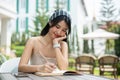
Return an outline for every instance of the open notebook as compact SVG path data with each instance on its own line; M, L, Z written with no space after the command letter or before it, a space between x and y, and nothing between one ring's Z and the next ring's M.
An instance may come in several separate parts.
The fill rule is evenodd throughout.
M36 72L35 75L42 76L54 76L67 75L81 75L81 73L77 71L69 71L65 70L67 71L61 70L56 70L51 73L46 73Z

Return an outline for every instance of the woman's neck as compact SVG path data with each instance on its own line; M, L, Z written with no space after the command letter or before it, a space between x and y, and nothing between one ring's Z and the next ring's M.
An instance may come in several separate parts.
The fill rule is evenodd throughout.
M42 37L45 45L47 45L52 44L52 40L50 36L48 34Z

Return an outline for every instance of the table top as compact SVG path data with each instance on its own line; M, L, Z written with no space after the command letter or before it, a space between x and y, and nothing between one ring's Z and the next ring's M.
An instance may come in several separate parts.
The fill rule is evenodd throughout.
M92 75L88 74L74 75L67 75L65 76L66 75L58 76L39 76L32 74L27 74L27 76L20 76L22 75L18 76L15 76L15 73L0 73L0 80L114 80L112 79L111 79L99 76Z

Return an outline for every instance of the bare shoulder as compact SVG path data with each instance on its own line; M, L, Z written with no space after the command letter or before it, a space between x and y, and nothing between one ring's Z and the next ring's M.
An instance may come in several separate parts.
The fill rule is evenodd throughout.
M32 44L38 40L38 37L32 37L28 39L27 43Z
M28 41L34 41L38 40L39 37L31 37L31 39L30 37Z

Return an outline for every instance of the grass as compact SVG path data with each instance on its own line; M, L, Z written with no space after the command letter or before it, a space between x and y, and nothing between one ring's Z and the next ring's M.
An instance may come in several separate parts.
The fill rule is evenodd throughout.
M114 79L114 76L111 74L107 72L106 72L104 76L105 77ZM95 68L94 71L94 75L100 76L99 73L99 68ZM120 80L120 75L118 75L118 79Z
M68 70L75 70L75 64L74 66L75 60L74 58L69 58L69 62L72 64L69 64L69 66ZM99 68L97 67L95 67L94 71L94 75L100 76L99 73ZM105 73L104 77L110 78L114 78L114 76L108 73ZM118 75L118 80L120 80L120 75ZM98 63L96 61L96 66L98 66Z
M99 76L100 76L99 73L99 68L97 66L94 70L94 75ZM105 73L104 77L110 78L114 79L114 76L108 73ZM75 67L69 67L68 70L75 70ZM120 80L120 75L118 75L118 80Z

